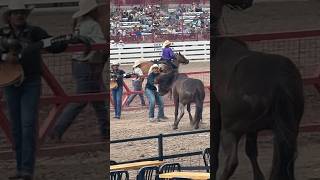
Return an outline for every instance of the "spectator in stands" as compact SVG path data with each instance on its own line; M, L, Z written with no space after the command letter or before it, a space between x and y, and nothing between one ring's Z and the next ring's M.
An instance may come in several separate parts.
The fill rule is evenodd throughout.
M73 54L72 59L72 72L75 79L76 85L76 92L80 94L85 93L95 93L103 91L101 81L101 76L106 59L104 52L98 51L91 51L88 55L83 52L78 52ZM106 41L103 33L101 27L98 22L98 19L100 15L97 8L103 4L97 4L95 0L80 0L79 4L80 10L71 17L76 21L73 28L74 32L82 36L88 37L93 43L106 43ZM59 117L51 135L51 138L55 140L60 140L65 132L70 126L75 119L86 106L87 105L86 101L81 103L71 103L67 106ZM99 122L101 138L104 139L107 137L106 121L107 115L106 102L102 101L99 101L91 103L96 113Z
M123 87L124 81L123 83L123 78L128 78L132 76L130 74L126 74L124 70L119 69L120 63L112 63L111 66L111 74L110 76L111 78L116 80L117 85L114 89L110 90L112 91L113 103L114 101L115 114L114 118L119 119L120 119L121 115L122 103Z
M136 91L142 91L142 83L144 79L142 70L140 68L141 63L145 62L144 61L143 59L136 60L133 66L133 73L135 74L135 78L133 80L132 78L132 82L133 90ZM131 94L128 99L126 105L129 106L130 104L137 95L139 95L142 107L143 106L145 106L145 102L143 94Z
M48 52L55 53L59 53L64 51L67 46L67 42L63 40L58 40L54 38L50 39L48 33L38 26L31 26L27 21L28 17L32 10L31 8L27 8L23 2L19 0L10 0L8 7L3 13L2 15L5 26L0 28L0 33L4 42L7 39L15 39L18 41L15 47L20 46L21 48L14 52L9 48L0 43L0 54L1 60L14 63L20 63L24 72L24 78L21 83L7 86L4 89L4 96L7 103L12 135L13 139L16 163L16 173L8 179L32 180L34 172L36 157L38 117L38 109L41 91L41 64L42 60L41 53L41 49L45 47ZM2 179L6 179L1 175Z
M206 25L202 25L203 23L208 24L207 20L209 19L209 14L203 11L198 2L196 6L195 2L192 6L186 7L185 5L177 7L176 11L165 11L161 10L156 6L152 5L146 6L134 7L129 13L129 10L120 9L119 12L113 13L112 11L112 18L111 16L112 21L116 21L120 23L120 21L128 22L133 21L139 22L140 26L150 25L150 28L145 28L141 30L141 34L149 32L156 32L161 34L165 33L170 34L175 34L175 32L180 32L176 26L172 25L178 25L181 20L185 27L182 28L184 29L183 33L191 33L193 23L188 23L187 20L194 20L196 25L199 28L194 32L198 33L202 31L199 27L206 28L208 27ZM132 20L117 18L119 13L124 13L129 15L123 17L129 18L127 17L132 14ZM128 26L118 26L114 25L111 25L111 29L123 30L128 28ZM117 36L133 36L132 34L133 30L129 30L126 34L121 33ZM195 19L187 16L195 16L194 12L202 12L201 16L197 16ZM167 26L171 25L175 28L167 32ZM190 12L192 12L192 15L186 15L187 18L181 17ZM206 21L202 21L202 17ZM164 28L164 31L160 30ZM184 19L186 21L183 23ZM166 17L167 19L163 18Z
M178 67L172 63L173 59L175 59L175 55L173 51L170 47L170 46L172 43L168 40L166 40L163 44L163 48L162 53L161 60L164 60L167 64L171 65L172 68L175 69Z
M149 122L162 121L160 120L168 119L168 118L164 116L164 106L162 96L159 95L157 88L154 83L155 78L159 75L160 71L159 66L156 64L155 64L151 66L148 74L147 81L145 88L145 93L148 99L149 103ZM158 114L157 118L154 118L154 112L155 106L156 102L158 106Z

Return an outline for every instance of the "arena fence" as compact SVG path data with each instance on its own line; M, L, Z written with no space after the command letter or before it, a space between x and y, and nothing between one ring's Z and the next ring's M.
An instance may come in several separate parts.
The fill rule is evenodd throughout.
M44 52L43 55L44 63L42 64L43 72L43 84L42 93L40 101L40 111L44 108L43 104L48 105L52 105L46 108L50 108L47 113L43 114L43 119L41 118L39 122L38 141L39 148L43 145L48 133L52 130L56 122L57 118L61 113L66 106L68 104L73 102L84 103L100 101L106 101L107 97L107 91L102 91L97 93L85 94L75 94L76 89L74 80L71 73L72 65L71 57L73 52L82 52L86 49L81 45L75 45L68 48L65 53L55 55L53 54L48 54ZM0 106L0 125L1 129L4 134L7 141L12 147L13 140L10 131L10 125L7 117L6 108L4 101L2 100ZM108 46L105 44L96 44L91 46L93 50L105 50ZM93 72L91 76L102 77L101 70L97 71L98 72ZM103 84L101 81L101 89L103 89ZM2 91L0 97L2 99ZM79 146L83 147L83 143ZM101 148L101 143L99 145Z
M112 62L116 61L125 64L132 63L138 59L142 58L148 60L160 59L162 50L162 41L157 43L143 43L135 44L137 43L129 44L110 44L110 61ZM210 56L210 41L186 41L184 42L173 42L172 49L176 52L181 52L185 57L191 61L202 60L209 60Z
M167 134L161 134L153 136L149 136L133 138L124 139L118 140L114 140L110 141L110 145L115 144L127 142L132 142L144 140L148 140L157 139L158 143L157 149L158 155L159 156L133 160L117 162L119 164L136 162L143 161L154 160L158 160L162 161L168 159L185 157L192 156L201 155L203 151L197 151L182 153L173 154L169 155L165 155L163 148L164 146L163 142L164 138L169 137L175 137L188 135L197 134L208 133L211 131L209 130L199 130L195 131L192 131L175 133ZM183 166L183 169L202 170L207 169L203 166Z
M161 47L161 42L162 44L164 40L169 40L173 42L193 41L208 41L210 38L210 33L208 32L205 32L201 33L186 33L166 34L145 34L141 36L129 36L131 35L125 36L110 36L110 39L116 41L114 42L119 43L121 41L124 43L131 44L150 43L155 43L154 47Z

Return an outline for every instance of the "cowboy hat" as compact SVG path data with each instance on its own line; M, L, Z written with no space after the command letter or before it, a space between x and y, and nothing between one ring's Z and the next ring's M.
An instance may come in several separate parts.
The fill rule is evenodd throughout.
M78 18L87 14L93 10L104 4L99 4L95 1L97 0L80 0L79 3L79 8L81 8L77 12L73 14L72 18L74 18L74 19Z
M163 44L163 48L167 46L172 44L173 43L168 40L166 40Z
M111 64L111 68L113 66L120 66L120 63L118 62L112 62Z
M133 65L133 69L134 68L141 64L146 60L143 59L139 59L135 61Z
M8 14L13 11L20 10L26 11L29 14L33 9L33 7L27 7L25 3L23 2L25 1L19 0L10 0L7 8L5 8L4 14Z
M148 75L151 74L152 70L156 68L160 69L159 65L157 64L153 64L150 68L148 72Z

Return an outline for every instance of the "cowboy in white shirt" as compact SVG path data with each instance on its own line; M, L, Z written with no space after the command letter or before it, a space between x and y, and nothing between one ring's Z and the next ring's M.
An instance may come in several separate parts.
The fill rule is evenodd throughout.
M136 61L135 62L133 66L133 72L136 76L132 81L133 90L136 91L141 91L142 89L142 83L144 79L143 74L143 73L140 67L141 63L145 62L145 60L144 59L140 59ZM147 105L145 104L144 95L142 94L134 94L130 95L127 101L127 104L125 105L129 106L130 104L137 95L139 95L141 101L141 105L143 106Z
M92 51L88 54L81 52L74 53L72 57L72 72L75 79L76 85L76 92L80 94L87 93L96 93L102 91L101 87L101 81L103 68L107 58L103 52L99 51ZM96 0L80 0L79 4L80 10L74 14L72 18L76 20L76 25L74 29L75 33L88 38L94 43L106 43L100 24L98 23L98 19L100 15L97 8L103 4L97 4ZM50 138L57 140L61 140L64 133L67 130L81 110L85 108L88 103L72 103L68 105L58 119L57 118L57 123ZM95 102L91 102L91 103L95 110L100 128L101 139L105 139L107 137L106 120L107 114L106 103L102 101Z

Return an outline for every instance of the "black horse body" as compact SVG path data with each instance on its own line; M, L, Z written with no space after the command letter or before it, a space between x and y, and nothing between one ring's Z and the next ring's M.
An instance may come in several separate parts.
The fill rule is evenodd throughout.
M253 166L254 180L264 180L264 177L258 165L257 158L257 135L259 131L268 129L273 131L274 135L274 157L270 180L294 180L294 165L299 125L303 113L304 103L303 92L301 75L296 67L288 58L278 55L262 53L249 50L244 43L228 38L218 38L216 42L217 44L217 50L213 64L214 104L214 116L213 123L215 136L213 138L214 148L213 171L215 172L218 166L219 148L220 141L226 156L225 165L220 167L217 174L219 180L226 180L230 178L238 164L237 155L238 142L243 135L246 135L246 152Z
M167 73L160 74L156 81L159 85L159 94L164 95L171 90L173 96L175 107L175 121L172 129L177 129L180 121L184 114L185 105L187 109L189 115L190 123L194 129L199 129L199 123L202 118L203 104L205 96L204 84L201 80L197 79L190 78L185 74L181 74L174 70ZM191 103L195 103L196 107L194 118L192 118L191 111ZM180 114L178 113L180 109Z

